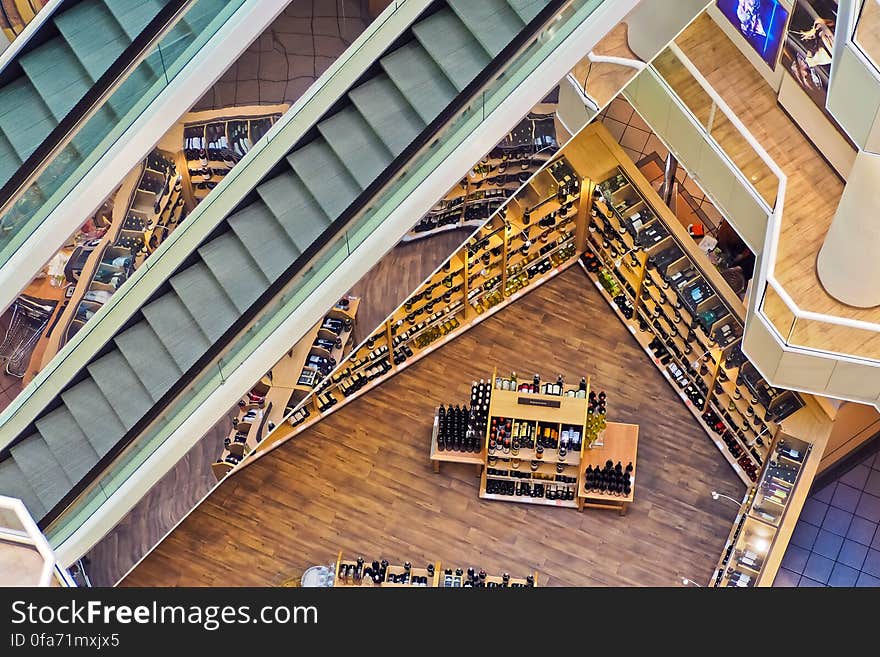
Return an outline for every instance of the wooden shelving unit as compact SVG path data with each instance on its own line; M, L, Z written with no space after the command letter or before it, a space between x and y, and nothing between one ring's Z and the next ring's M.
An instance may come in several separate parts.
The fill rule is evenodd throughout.
M550 113L537 116L529 115L500 143L488 154L452 189L433 207L414 229L405 235L402 241L412 241L447 231L462 228L478 228L535 173L544 167L558 150L556 136L552 137L552 145L545 136L535 139L533 124L534 120L553 119L556 105L547 107ZM518 142L516 136L529 135L530 142Z
M30 369L34 374L44 367L131 274L177 225L184 215L184 204L173 154L156 149L127 175L114 195L110 226L86 260L64 309L45 347L39 353L40 362ZM128 259L131 263L127 266L114 264L119 258Z
M538 587L538 571L529 574L530 581L526 578L518 578L501 575L491 575L487 573L484 578L479 577L480 569L459 567L444 567L439 560L422 569L411 565L408 571L410 576L407 582L393 582L395 576L399 577L407 572L405 565L388 563L385 569L385 577L378 583L358 575L358 564L356 559L344 559L340 550L335 563L333 588L365 587L370 588L457 588ZM372 568L373 560L363 559L363 568ZM468 571L473 569L475 576L469 583ZM412 583L412 578L423 578L422 582ZM382 558L374 560L381 566Z
M490 399L489 414L483 453L485 460L480 482L479 495L484 499L573 508L578 508L577 494L580 480L579 473L586 442L586 427L588 411L589 379L582 397L544 394L500 389L498 384L497 369L492 376L493 387ZM510 427L506 430L514 435L528 428L531 442L514 449L493 448L493 428L496 424ZM569 428L578 430L579 446L563 456L559 448L562 435ZM537 450L539 435L547 431L554 435L557 448L545 447L540 455ZM506 487L512 494L491 492L489 482ZM551 489L556 492L568 492L570 499L562 497L553 499L546 495ZM542 495L530 495L538 489ZM529 491L519 494L527 486Z
M476 476L480 477L486 460L485 447L479 452L466 452L450 450L439 450L437 443L439 424L439 418L435 416L433 424L429 458L435 473L439 473L441 463L462 463L476 466Z
M186 167L184 174L196 202L202 200L232 169L235 165L270 128L287 109L287 105L273 106L248 106L190 113L183 118L183 150ZM204 150L204 157L200 156L199 150ZM196 149L193 144L201 144Z
M262 404L252 404L246 395L240 405L240 412L222 453L217 461L212 464L212 471L218 480L224 477L246 456L256 449L269 432L267 427L270 421L276 428L291 414L291 410L309 394L311 387L302 384L304 375L316 375L316 383L323 377L315 368L306 363L310 355L332 356L339 362L344 360L351 348L352 335L360 298L348 297L348 308L338 306L330 310L321 323L317 324L249 391L263 398ZM343 321L347 319L350 325L338 334L322 327L328 318ZM330 334L342 344L329 351L315 344L316 338L323 337L329 339ZM242 420L252 409L258 416L248 423Z
M776 544L779 530L789 515L796 488L806 470L805 466L810 463L815 467L821 458L821 453L814 453L811 444L779 432L771 445L771 458L758 483L748 492L726 543L713 578L710 584L717 587L753 587L763 584L770 585L777 569L768 578L765 567Z
M257 452L263 453L363 394L497 312L574 264L585 240L590 202L583 197L581 179L575 179L571 168L559 154L549 166L538 173L457 252L453 254L366 340L351 353L347 362L317 387L307 413L301 412L302 406L290 418L288 426L267 437Z
M747 485L755 481L765 461L773 435L779 428L779 421L804 405L797 392L772 390L758 375L748 382L740 374L751 367L739 349L746 310L707 257L604 128L598 126L592 129L590 149L599 154L591 171L599 180L593 202L586 246L590 256L580 264L625 325ZM768 396L762 400L749 385L755 382Z

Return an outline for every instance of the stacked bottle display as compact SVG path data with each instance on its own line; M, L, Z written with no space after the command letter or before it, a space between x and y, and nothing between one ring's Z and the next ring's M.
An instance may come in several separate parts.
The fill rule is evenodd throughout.
M750 367L737 346L741 330L734 315L726 307L690 256L678 244L626 176L619 174L598 185L592 204L588 243L592 251L582 258L584 270L596 277L624 318L638 326L637 340L649 351L710 430L721 438L727 452L748 480L755 481L767 454L767 435L771 435L776 421L756 393L745 388L737 371L741 366ZM793 392L786 409L789 414L800 407L800 399ZM647 264L643 265L638 253L647 252ZM640 291L634 287L642 272L643 277ZM651 335L651 340L641 337L642 332Z
M606 393L603 391L598 392L590 391L588 402L587 418L585 428L585 439L589 445L597 440L607 426Z
M461 568L448 568L444 570L440 579L439 586L447 588L504 588L509 587L514 588L535 587L534 575L527 576L524 583L522 581L516 582L512 580L509 573L502 573L500 582L492 581L484 569L477 570L470 566L466 571Z
M586 377L582 377L577 387L565 388L564 378L560 373L554 381L542 381L539 374L534 374L531 380L519 381L516 372L512 372L510 377L496 376L494 383L494 388L499 390L514 391L523 393L573 397L583 399L587 397L587 382Z
M465 406L458 405L446 407L441 405L438 410L438 425L437 448L441 451L480 452L482 448L482 441L476 427L476 418L472 410Z
M374 560L367 565L363 557L359 557L355 563L343 563L339 565L338 579L340 584L351 586L372 585L378 586L384 583L388 583L423 587L427 587L433 579L435 572L435 565L430 563L425 567L426 575L414 574L411 562L405 562L402 568L404 572L398 573L388 573L390 565L386 559Z
M628 497L632 491L632 483L633 463L629 463L624 467L620 461L615 464L612 460L608 460L603 467L595 466L587 466L584 476L584 487L589 492Z

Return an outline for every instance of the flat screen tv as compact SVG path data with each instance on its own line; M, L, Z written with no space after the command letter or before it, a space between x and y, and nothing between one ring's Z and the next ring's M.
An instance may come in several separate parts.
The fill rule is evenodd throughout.
M717 7L765 62L770 68L775 70L778 54L782 43L788 17L788 10L777 0L716 0Z

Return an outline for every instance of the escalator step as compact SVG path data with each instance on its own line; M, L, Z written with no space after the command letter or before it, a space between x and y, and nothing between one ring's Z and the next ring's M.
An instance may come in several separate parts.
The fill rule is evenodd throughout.
M99 456L103 456L115 446L125 433L125 428L96 383L90 378L86 378L61 394L61 397L70 413L71 419L83 432Z
M444 9L421 21L413 27L413 31L422 45L437 63L459 91L463 90L491 60L486 51L452 10Z
M60 464L71 482L77 482L88 473L91 468L99 461L98 453L91 444L66 407L62 405L42 417L35 422L37 429Z
M27 480L31 488L46 509L51 509L67 494L72 486L60 464L52 453L48 445L39 434L33 434L9 450Z
M348 106L341 110L331 117L319 123L318 129L340 160L362 188L369 186L390 163L393 158L391 154L367 122L354 107Z
M220 338L239 316L240 314L204 262L196 262L171 278L170 283L178 296L204 333L212 343Z
M523 28L524 23L510 5L504 0L482 0L478 3L471 0L446 0L463 22L492 57L497 56Z
M210 346L210 342L178 296L171 291L143 307L141 311L151 327L183 373L187 371Z
M269 286L269 282L247 249L231 229L198 249L199 255L240 313L245 312Z
M115 349L98 359L91 362L87 367L95 383L114 411L121 420L126 430L131 429L146 413L153 405L153 400L121 352Z
M396 86L427 125L456 97L456 89L425 49L416 42L410 42L381 59L381 65Z
M394 156L400 155L424 128L425 124L413 108L387 75L380 74L353 90L348 94L354 104L375 132L385 144Z

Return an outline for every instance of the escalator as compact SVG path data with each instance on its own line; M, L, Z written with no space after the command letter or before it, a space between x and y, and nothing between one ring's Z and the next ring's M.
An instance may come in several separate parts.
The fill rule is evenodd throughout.
M68 503L71 490L118 452L120 446L180 385L181 379L191 379L205 357L223 345L252 316L261 297L293 275L335 233L354 205L363 205L380 178L400 168L413 144L427 142L433 135L435 122L446 109L462 103L462 92L482 73L493 73L490 63L510 44L517 48L565 2L550 0L450 0L434 3L378 62L302 142L293 149L171 277L163 288L81 373L78 381L62 392L51 409L44 413L3 452L0 464L0 492L23 499L34 516L47 521Z
M0 75L0 261L4 264L40 218L50 211L49 200L64 185L83 176L90 163L112 143L106 138L128 124L140 113L131 111L145 98L151 98L184 64L194 41L234 11L225 0L69 0L56 5L52 14L45 17L26 43L14 45Z

